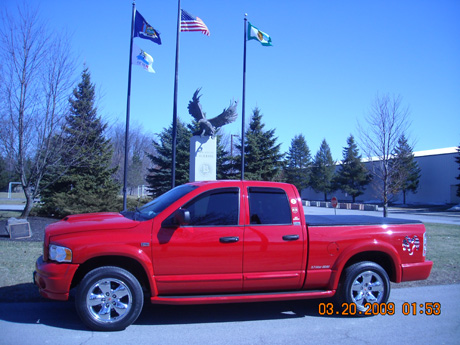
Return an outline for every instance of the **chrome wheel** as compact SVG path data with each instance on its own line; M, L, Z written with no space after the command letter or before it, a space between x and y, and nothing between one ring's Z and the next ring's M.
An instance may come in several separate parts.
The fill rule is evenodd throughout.
M359 310L365 310L364 305L367 303L381 303L383 299L385 290L384 284L383 280L381 276L375 272L371 271L365 271L357 276L354 280L352 284L350 292L353 303L355 303Z
M142 309L144 298L142 287L136 277L128 271L119 267L109 266L103 266L95 269L87 273L79 285L75 300L77 312L81 319L90 329L100 331L114 331L123 330L137 319Z
M390 292L390 281L387 272L379 265L373 262L367 261L356 263L346 268L344 271L339 284L336 298L340 306L344 303L351 304L355 304L360 315L369 308L366 304L381 303L387 303Z
M104 322L115 322L121 319L127 315L132 307L133 300L131 292L126 284L117 279L102 279L91 286L86 297L86 304L89 312L94 319Z

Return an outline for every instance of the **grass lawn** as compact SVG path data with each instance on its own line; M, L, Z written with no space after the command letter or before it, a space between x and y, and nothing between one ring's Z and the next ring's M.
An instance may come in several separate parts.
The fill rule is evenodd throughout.
M36 301L40 300L37 289L32 283L32 273L34 269L36 259L42 254L43 248L42 242L1 240L0 243L0 302L31 301ZM427 231L427 241L428 245L427 254L427 258L434 262L433 269L430 276L427 280L423 281L408 282L400 284L392 284L392 288L430 285L451 284L456 284L460 283L460 243L460 226L456 225L436 224L425 224Z
M32 275L35 268L35 261L43 252L43 242L17 241L7 241L0 241L0 302L28 302L40 300L37 288L32 283Z
M14 199L26 199L25 196L24 192L19 192L17 193L11 193L11 198ZM0 192L0 199L7 199L8 197L8 193L6 192Z
M460 283L460 226L456 225L440 224L426 224L427 232L427 242L428 246L427 253L427 258L433 261L433 269L429 279L430 285Z
M20 211L0 211L0 219L17 218L19 218L22 212Z

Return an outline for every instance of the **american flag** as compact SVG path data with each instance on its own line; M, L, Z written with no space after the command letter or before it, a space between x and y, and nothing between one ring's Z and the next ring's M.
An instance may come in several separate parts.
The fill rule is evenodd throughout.
M206 25L199 17L195 17L187 12L183 10L181 10L181 31L196 31L201 32L206 35L210 37L210 32Z

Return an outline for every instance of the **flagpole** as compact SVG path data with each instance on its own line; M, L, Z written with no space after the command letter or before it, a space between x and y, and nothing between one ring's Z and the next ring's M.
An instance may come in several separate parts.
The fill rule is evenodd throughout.
M243 85L242 108L242 122L241 145L241 180L244 180L245 164L245 95L246 73L246 43L247 39L246 38L247 34L246 29L247 31L247 13L245 14L244 23L244 48L243 71Z
M174 97L173 106L173 112L172 145L172 157L171 180L171 188L175 188L175 175L176 153L177 129L177 107L178 85L178 81L179 53L180 33L181 11L181 4L180 0L178 0L178 17L177 24L176 47L175 70Z
M133 1L132 19L130 41L129 65L128 80L127 100L126 121L125 135L124 160L124 170L123 193L123 211L127 211L127 184L128 162L128 156L129 150L128 143L130 115L130 105L131 83L132 56L133 42L133 35L135 16L136 11L135 6L135 1Z

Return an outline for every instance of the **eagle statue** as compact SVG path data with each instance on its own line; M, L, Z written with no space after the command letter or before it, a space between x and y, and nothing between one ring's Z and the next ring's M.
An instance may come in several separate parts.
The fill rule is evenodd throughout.
M195 91L191 101L189 102L188 107L189 114L198 122L200 129L192 135L209 136L214 138L218 129L223 126L231 123L235 121L238 115L236 112L237 102L234 101L230 103L229 107L223 110L221 114L211 119L207 119L205 115L202 110L199 100L201 96L199 94L201 87Z

